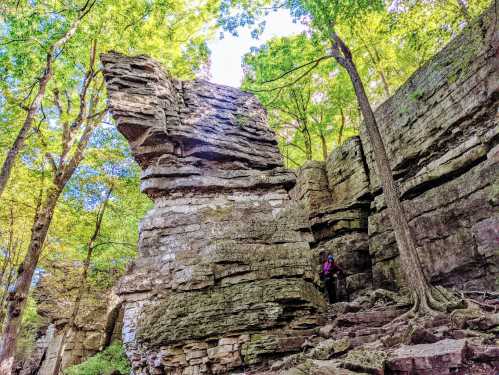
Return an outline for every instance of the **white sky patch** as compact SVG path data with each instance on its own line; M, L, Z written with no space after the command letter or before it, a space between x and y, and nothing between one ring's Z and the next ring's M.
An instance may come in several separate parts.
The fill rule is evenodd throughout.
M265 18L266 22L265 30L258 40L251 38L251 28L246 28L238 30L239 36L235 37L226 32L223 39L217 39L208 43L211 53L211 58L210 81L215 83L227 85L235 87L239 87L243 78L242 63L243 55L249 51L251 47L260 46L270 39L277 36L286 36L298 34L306 30L306 26L298 22L294 23L288 11L284 10L280 10L276 12L272 12Z

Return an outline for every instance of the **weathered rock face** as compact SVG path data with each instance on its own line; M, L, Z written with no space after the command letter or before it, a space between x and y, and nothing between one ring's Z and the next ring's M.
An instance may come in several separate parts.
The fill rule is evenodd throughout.
M317 262L325 255L329 253L334 254L338 262L349 275L346 279L346 291L351 295L372 285L371 278L371 261L369 253L368 220L369 209L371 201L368 173L359 137L352 137L343 146L333 151L326 162L308 162L298 172L297 184L291 194L295 200L301 201L306 207L314 237L313 245L313 252Z
M472 30L456 38L426 65L418 71L386 102L377 109L376 116L402 196L403 204L415 237L420 258L431 282L453 287L472 289L494 289L498 272L499 228L499 127L498 116L499 84L499 36L494 20L497 15L491 9ZM403 284L398 261L398 252L375 167L370 145L365 129L361 128L360 141L355 137L332 153L326 162L305 165L299 173L296 198L302 200L308 208L315 239L314 249L334 252L339 260L352 275L363 275L361 284L349 283L361 287L368 286L371 274L374 287L397 288Z
M499 151L498 101L499 97L499 37L495 21L497 14L490 12L473 28L472 33L464 33L448 45L433 59L421 69L385 103L375 112L404 202L404 206L416 239L420 258L432 282L468 288L495 287L499 244L499 209L498 205ZM370 147L366 135L362 132L361 137L370 171L371 190L376 196L372 206L374 212L369 218L370 249L373 261L373 278L376 286L391 286L395 281L391 275L398 275L397 249L379 188L379 181L376 175Z
M316 315L325 305L315 285L317 278L309 245L311 238L308 221L302 207L290 201L287 191L295 182L294 174L284 170L273 134L267 126L264 111L253 96L231 88L211 84L204 81L181 82L168 77L157 63L146 57L127 57L112 53L101 56L112 112L118 123L118 128L129 141L134 155L143 170L142 190L154 200L155 206L144 219L140 228L139 256L118 288L125 305L123 338L135 373L199 374L206 373L224 373L233 369L260 363L270 358L298 350L317 323Z
M37 305L38 314L47 322L40 328L39 337L28 360L18 364L15 373L22 375L34 374L45 375L53 375L57 354L62 340L63 332L69 321L79 285L81 272L81 263L74 263L58 262L52 264L48 272L43 275L33 292ZM81 363L98 352L111 343L112 339L119 339L122 327L119 315L120 307L118 303L113 303L113 292L109 289L103 289L90 284L83 296L74 329L70 330L62 352L62 368Z
M397 321L392 320L409 309L409 304L396 293L379 289L371 292L366 291L354 301L337 303L330 310L329 323L320 329L320 337L315 337L308 342L308 347L303 351L274 362L268 371L253 373L260 375L363 375L370 374L411 375L496 375L499 368L499 349L498 342L499 313L490 314L486 317L476 306L466 310L458 310L454 315L443 314L432 317L427 316L418 319ZM487 320L487 324L482 324L478 327L476 322ZM493 302L493 296L487 301L480 301L488 303Z

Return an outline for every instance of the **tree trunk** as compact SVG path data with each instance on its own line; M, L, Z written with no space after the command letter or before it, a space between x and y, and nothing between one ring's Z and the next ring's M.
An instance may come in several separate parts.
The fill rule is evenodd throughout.
M374 65L378 67L377 68L379 72L380 78L381 78L385 93L385 94L388 99L391 95L390 88L383 69L381 66L381 60L378 51L375 46L373 48L377 63Z
M381 78L385 93L386 97L389 98L391 94L390 91L389 86L384 73L382 69L383 68L379 68L379 73Z
M321 147L323 156L323 160L325 161L327 160L328 152L326 139L322 131L320 131L319 134L320 139L321 143Z
M312 160L312 144L310 132L308 130L307 126L305 125L302 129L301 131L304 138L305 154L306 160Z
M41 253L54 212L54 210L62 189L58 187L52 188L43 205L35 216L30 243L25 257L18 270L17 278L14 289L9 291L8 299L9 303L7 311L7 322L3 333L0 357L0 375L10 375L13 363L17 340L22 318L22 313L26 304L29 291L33 275Z
M98 210L95 227L94 231L87 245L87 254L83 266L82 274L81 274L79 286L75 300L72 313L69 322L65 325L59 346L53 371L53 375L58 375L61 369L63 353L65 346L66 339L68 338L71 331L75 326L76 319L78 315L81 302L87 283L88 270L95 245L95 242L100 232L103 217L112 192L112 186L108 191L105 199Z
M54 53L64 45L75 33L84 16L87 14L93 4L87 4L80 12L79 16L73 22L71 26L62 37L55 42L49 49L47 53L45 69L38 82L38 90L30 106L28 107L26 117L20 130L12 146L8 152L5 160L0 171L0 199L4 191L8 181L17 156L24 146L28 134L31 129L37 113L39 111L42 100L45 94L46 87L52 76L52 67L54 59Z
M345 116L342 109L340 107L341 120L340 128L339 130L337 143L339 147L340 146L342 142L342 140L345 124Z
M401 269L404 270L408 285L412 288L416 295L418 300L424 299L429 290L429 285L425 277L416 249L409 225L399 197L398 190L393 177L390 165L384 144L380 134L374 114L369 102L362 83L355 66L352 63L345 66L352 81L373 151L377 171L382 184L385 201L389 211L390 221L395 234L396 239L399 249L401 264Z
M23 124L12 146L9 150L2 166L0 173L0 198L4 191L8 181L17 156L23 147L29 132L32 127L35 117L40 107L41 102L44 95L47 84L52 75L52 67L51 69L52 58L48 56L46 69L43 76L39 81L39 86L35 98L29 107Z
M57 202L62 191L78 166L83 159L85 150L88 144L93 131L104 115L105 111L93 113L97 108L102 85L91 95L89 105L91 114L87 116L87 105L86 100L87 90L92 80L96 77L94 69L96 50L96 41L92 43L89 69L85 75L80 93L80 107L79 112L69 131L63 133L63 145L59 160L59 166L57 166L52 155L47 154L53 170L53 183L44 202L37 208L30 241L26 255L19 268L14 289L9 292L9 303L7 314L7 321L0 348L0 375L7 375L11 373L17 339L26 302L35 269L40 257ZM71 159L66 159L68 147L74 144L73 135L83 127L82 132ZM91 6L96 3L88 1L86 6Z
M451 296L442 289L432 288L425 276L404 210L400 200L399 193L393 177L388 157L377 123L362 82L352 58L351 51L333 30L332 35L333 49L332 54L340 65L346 69L351 79L364 120L364 122L373 151L377 172L380 178L391 224L395 234L400 256L400 268L403 272L408 286L412 292L414 306L413 311L420 313L431 313L435 310L446 311L451 301Z

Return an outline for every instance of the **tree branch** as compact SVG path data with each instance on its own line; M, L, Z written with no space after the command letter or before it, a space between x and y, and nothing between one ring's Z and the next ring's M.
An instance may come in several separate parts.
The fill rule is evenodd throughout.
M266 81L261 82L260 84L265 84L277 81L292 73L296 71L312 64L317 64L315 63L320 62L323 60L331 58L331 56L330 55L326 55L316 59L308 62L296 67L289 70L283 73L277 77Z
M254 93L263 92L271 92L292 86L306 76L314 69L320 64L320 62L324 60L325 59L318 59L318 61L315 61L312 66L297 78L291 82L287 84L280 86L268 89L261 89L257 90L249 89L249 91ZM327 57L331 57L333 56L329 56Z

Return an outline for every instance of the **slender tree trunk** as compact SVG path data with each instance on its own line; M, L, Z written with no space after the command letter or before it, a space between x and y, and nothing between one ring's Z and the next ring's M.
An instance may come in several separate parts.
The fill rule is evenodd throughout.
M328 153L327 142L325 137L322 131L320 131L319 134L320 139L321 143L321 147L323 156L323 160L327 160Z
M9 150L0 171L0 197L5 189L17 156L23 147L29 132L32 127L34 120L39 109L44 95L47 84L52 75L52 58L50 54L47 59L47 63L44 74L39 81L38 90L33 101L29 107L23 124L12 146Z
M7 321L2 338L2 344L0 348L0 375L10 375L15 353L17 339L21 323L22 313L26 304L32 278L41 253L54 212L56 204L62 190L58 187L53 187L49 193L43 205L35 216L30 243L24 260L19 267L17 278L14 289L9 291L8 299L9 303L7 311Z
M340 129L339 129L337 142L338 146L341 145L342 141L345 124L346 120L345 121L345 116L343 111L340 107L341 120Z
M391 96L390 91L387 79L383 69L381 66L381 60L378 52L374 45L373 48L374 52L374 56L371 52L369 47L360 34L358 34L358 36L361 40L363 45L369 56L372 64L380 76L383 86L385 94L387 98Z
M307 161L308 160L312 160L312 145L311 136L309 131L307 125L306 125L302 127L301 132L304 138L305 156Z
M381 66L381 59L379 55L378 51L375 46L373 48L377 63L374 65L378 67L377 68L379 72L380 78L381 78L385 93L385 94L388 99L391 95L390 88L383 69Z
M362 83L355 66L348 63L345 67L350 75L357 97L371 145L373 150L376 167L379 176L382 183L384 196L390 215L390 219L399 249L401 264L401 269L404 270L408 284L414 291L417 296L417 300L425 299L425 296L429 289L429 285L425 277L417 252L416 248L406 216L400 200L397 187L393 177L389 161L383 141L380 134L374 114L369 102Z
M384 88L385 94L387 98L391 96L389 86L384 73L382 69L380 68L379 67L379 72L382 82Z
M17 156L24 146L28 134L32 127L36 116L40 108L46 89L48 83L52 76L53 70L54 54L76 33L77 29L83 18L88 12L93 4L88 4L81 10L79 16L73 22L70 27L63 36L54 43L49 49L47 53L45 69L38 81L38 89L35 97L28 108L26 116L22 126L13 144L9 150L0 171L0 199L9 180Z
M340 65L346 69L351 79L364 120L364 122L373 151L376 168L382 184L385 201L389 212L389 216L399 250L401 267L408 285L412 292L415 312L430 313L435 310L446 310L450 302L450 295L441 289L432 289L424 273L404 210L400 200L398 189L394 180L386 150L372 109L365 91L364 87L353 60L350 50L333 30L332 35L333 48L332 54Z
M10 374L14 358L16 344L22 317L35 268L38 263L59 196L76 169L83 159L85 151L93 131L104 115L106 111L96 112L103 83L90 95L88 107L91 111L87 111L87 94L89 86L96 76L94 68L97 42L93 41L91 49L89 68L84 77L82 86L80 90L80 110L70 129L64 129L62 149L58 164L50 153L45 154L51 163L53 174L53 183L46 198L36 211L30 242L27 253L19 268L14 289L9 292L9 303L7 314L7 321L0 348L0 375L6 375ZM74 138L78 130L82 131L71 158L68 158L69 150L74 143ZM87 4L93 4L88 0Z
M59 346L53 371L53 375L58 375L61 369L64 349L66 341L75 326L76 319L78 315L82 299L87 283L88 270L95 245L95 241L96 241L100 232L103 217L113 189L112 185L108 191L105 198L98 211L94 231L87 245L87 252L80 278L79 286L70 318L69 322L65 325Z

